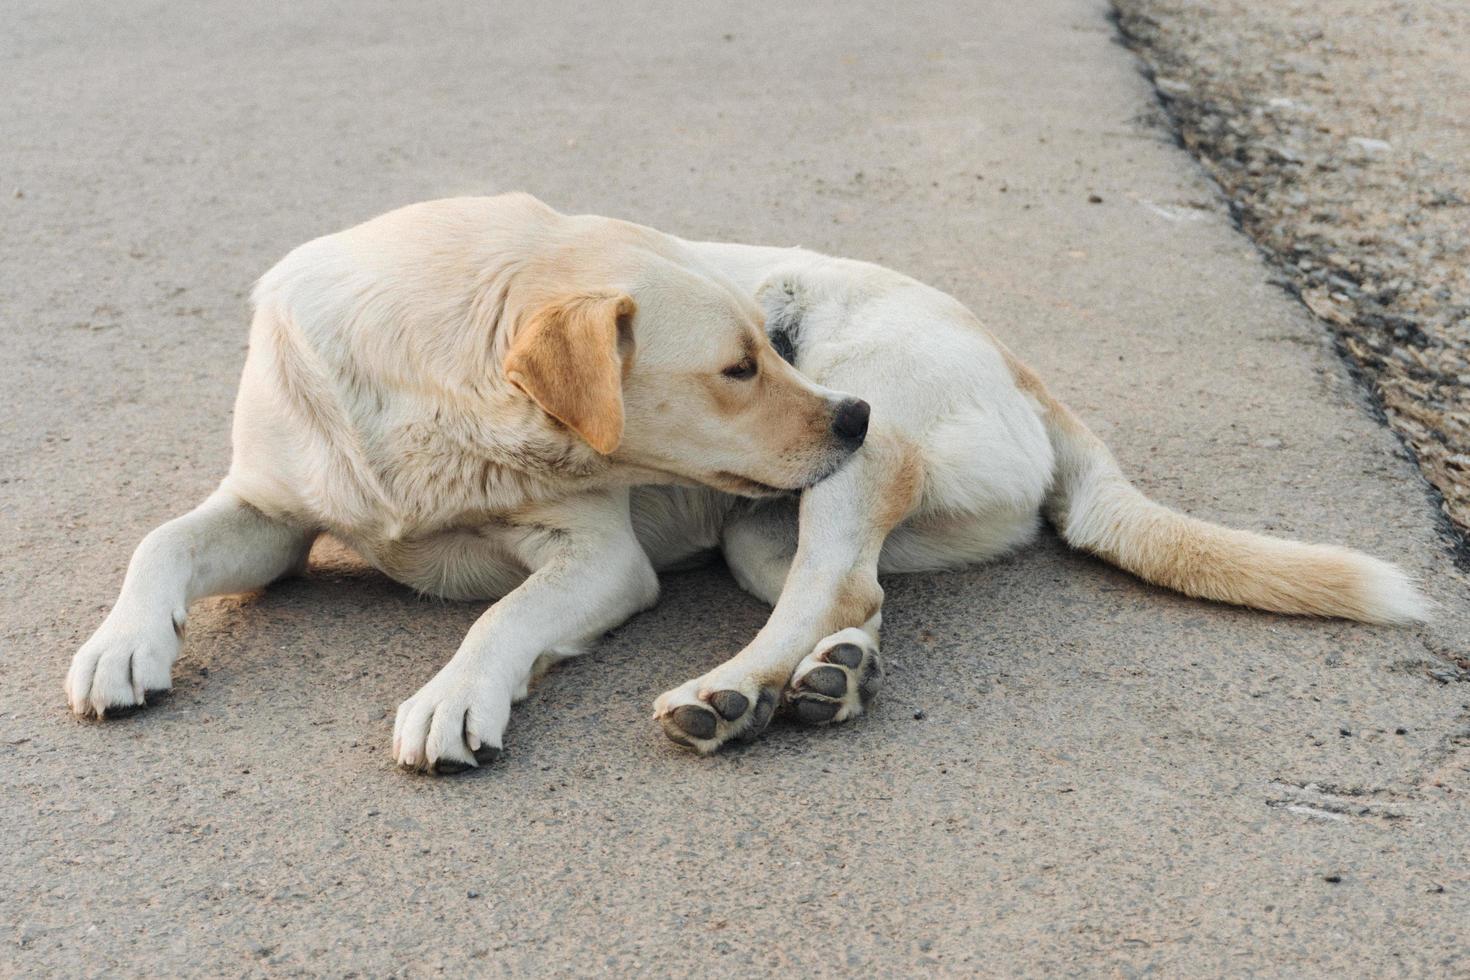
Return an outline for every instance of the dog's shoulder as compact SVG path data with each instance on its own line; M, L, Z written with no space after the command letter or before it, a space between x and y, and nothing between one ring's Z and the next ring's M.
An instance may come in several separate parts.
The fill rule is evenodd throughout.
M286 467L312 484L301 493L327 522L390 538L457 519L460 514L510 510L593 479L607 463L508 384L500 371L497 335L512 277L526 256L536 253L561 216L528 194L487 198L455 198L412 205L296 248L262 278L254 291L256 312L238 416L238 438L269 427L279 451L241 462L245 465Z

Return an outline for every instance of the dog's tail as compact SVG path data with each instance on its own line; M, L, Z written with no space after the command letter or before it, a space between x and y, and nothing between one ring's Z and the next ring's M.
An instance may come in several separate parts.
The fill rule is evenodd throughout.
M1195 597L1283 613L1345 618L1376 623L1405 623L1425 620L1430 607L1408 577L1396 566L1347 548L1303 543L1227 528L1181 514L1149 499L1125 477L1107 446L1063 404L1050 396L1029 371L1022 367L1021 385L1041 402L1044 423L1056 458L1053 481L1045 503L1045 514L1067 542L1155 584Z

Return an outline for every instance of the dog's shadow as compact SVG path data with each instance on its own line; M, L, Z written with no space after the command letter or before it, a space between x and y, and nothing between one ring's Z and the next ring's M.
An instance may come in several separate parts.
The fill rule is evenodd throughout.
M184 649L175 671L171 701L221 709L257 698L298 702L308 710L320 700L367 716L379 712L389 718L396 707L451 659L470 627L492 604L488 601L451 601L421 596L377 571L345 545L325 536L313 549L307 572L258 592L200 601L191 611ZM544 707L562 718L603 714L621 703L643 718L656 695L732 656L762 626L770 610L738 587L720 561L662 577L659 605L607 634L588 654L561 662L534 687L525 709L513 712L513 725Z
M395 708L447 663L489 601L448 601L423 597L372 568L346 546L326 537L314 548L308 573L250 595L206 600L193 608L183 656L175 667L172 703L191 705L213 713L248 712L263 702L304 711L307 717L346 713L364 737L377 738L391 726ZM1200 604L1156 590L1045 537L1036 546L1000 562L958 571L885 577L883 648L888 678L877 708L892 721L952 701L971 709L986 699L990 678L1022 651L1038 652L1057 624L1033 624L1024 612L1040 582L1048 583L1054 604L1091 606L1099 593L1126 593L1125 603L1147 603L1158 614L1198 612ZM738 587L721 561L663 576L659 604L609 633L589 654L559 663L512 713L511 735L519 745L572 728L599 739L620 731L655 739L657 726L647 724L654 697L732 657L762 627L771 610ZM770 734L779 746L788 723L777 720ZM135 719L169 713L166 704Z
M315 545L307 572L255 593L200 601L192 610L184 650L174 672L174 690L167 702L221 715L250 713L266 702L310 719L329 713L344 715L367 737L379 737L390 726L395 708L447 663L474 622L492 603L426 598L380 573L345 545L326 536ZM511 733L518 745L568 729L590 733L627 732L664 742L649 720L653 698L735 655L759 630L771 613L768 606L741 590L717 557L706 565L661 576L660 603L607 634L590 653L561 662L533 687L529 697L512 712ZM885 641L907 649L913 640L901 616L885 633ZM128 720L163 717L171 708L161 703L159 712L141 712ZM778 718L771 735L788 727Z

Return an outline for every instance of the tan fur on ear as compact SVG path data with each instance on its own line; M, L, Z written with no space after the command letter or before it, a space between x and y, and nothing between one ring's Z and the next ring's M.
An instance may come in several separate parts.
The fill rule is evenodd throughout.
M573 430L603 456L612 453L621 442L624 424L622 380L632 363L633 352L629 336L619 337L636 308L630 296L616 292L596 292L561 297L538 308L518 327L503 365L507 379L534 400L543 410Z

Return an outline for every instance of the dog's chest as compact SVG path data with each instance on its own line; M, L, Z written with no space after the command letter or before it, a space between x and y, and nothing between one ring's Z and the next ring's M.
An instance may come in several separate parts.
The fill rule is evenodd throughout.
M521 516L548 492L540 481L504 462L472 453L423 451L394 458L378 475L386 500L362 519L333 529L383 573L421 592L454 599L493 598L512 588L526 575L515 546Z
M420 588L424 575L415 567L457 557L462 548L441 557L436 550L446 537L457 538L464 547L474 544L473 538L489 539L509 528L537 505L589 484L602 467L588 461L552 429L524 427L514 434L441 412L399 421L384 419L374 426L364 426L363 449L367 472L341 476L355 483L356 494L327 494L328 499L361 501L361 506L325 516L336 532L352 541L365 556L387 574Z

